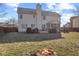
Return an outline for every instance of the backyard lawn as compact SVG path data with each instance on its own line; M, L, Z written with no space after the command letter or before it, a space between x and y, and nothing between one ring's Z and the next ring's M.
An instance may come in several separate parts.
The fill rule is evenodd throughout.
M55 40L51 39L42 41L29 41L19 42L5 43L0 43L0 55L4 55L7 56L5 55L12 56L16 56L20 55L18 56L28 55L26 56L30 55L34 55L34 53L36 53L38 49L47 48L51 48L56 52L58 56L79 56L79 33L77 32L71 32L69 33L60 33L62 34L62 38L58 39L53 39Z

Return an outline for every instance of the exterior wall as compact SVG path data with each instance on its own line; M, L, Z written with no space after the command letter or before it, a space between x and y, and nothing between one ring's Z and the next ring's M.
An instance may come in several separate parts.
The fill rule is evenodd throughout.
M71 21L70 27L71 25L70 30L71 31L79 32L79 16L73 16L75 17L71 17L70 21Z
M45 29L48 29L49 27L47 27L47 23L50 23L50 24L57 24L57 27L56 28L59 29L60 26L59 25L60 24L60 21L59 21L60 19L59 19L61 17L53 16L53 17L52 16L45 16L45 19L43 19L43 16L40 15L38 14L38 16L35 15L35 17L33 17L33 14L22 14L22 19L18 18L19 20L18 20L18 29L19 29L19 32L26 32L27 27L31 27L31 24L34 24L35 25L34 28L37 27L39 29L42 30L42 26L45 25ZM20 16L20 14L18 14L18 17ZM23 24L23 27L22 27ZM38 16L40 16L38 17ZM26 25L27 25L27 26Z
M59 23L60 18L59 20L60 17L58 17L52 16L54 17L50 16L45 16L45 19L43 19L43 16L37 17L36 19L36 15L34 18L33 15L34 14L22 14L23 17L21 18L23 19L17 18L19 19L18 22L18 26L19 32L26 32L27 28L27 27L31 27L32 29L31 24L32 24L36 25L33 27L36 28L36 27L41 30L42 30L42 26L45 25L45 29L48 29L47 24L48 23L53 24L57 24L57 27L55 28L59 29L60 25L59 27L60 21ZM19 18L20 14L18 14L18 16ZM23 28L22 26L23 24ZM27 25L27 26L26 27L26 25Z
M79 28L79 18L74 18L76 19L72 19L72 27L77 28Z
M58 24L59 22L59 18L61 17L53 16L48 16L46 17L47 23L50 22L48 23L53 23Z
M46 19L46 24L49 23L50 25L54 25L46 28L48 29L51 28L59 30L60 28L60 17L58 16L52 16L54 17L50 16L47 16Z
M42 23L42 19L41 10L41 5L38 4L36 7L36 22L37 22L36 26L39 30L43 29L41 27Z
M35 24L35 18L33 18L33 14L22 14L22 19L18 18L19 19L18 22L18 26L19 32L26 32L27 27L31 27L31 24ZM19 18L20 13L18 16Z

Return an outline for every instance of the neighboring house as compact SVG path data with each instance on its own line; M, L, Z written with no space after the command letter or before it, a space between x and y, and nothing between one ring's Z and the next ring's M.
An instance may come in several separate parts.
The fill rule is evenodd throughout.
M28 27L33 28L31 29L38 28L41 32L43 30L44 31L48 31L50 29L56 29L58 32L60 29L60 15L57 13L56 12L44 11L41 10L41 6L42 5L38 4L36 5L36 9L20 8L17 9L18 17L18 31L21 32L26 32L26 31Z
M70 18L71 26L72 31L79 31L79 16L74 16Z

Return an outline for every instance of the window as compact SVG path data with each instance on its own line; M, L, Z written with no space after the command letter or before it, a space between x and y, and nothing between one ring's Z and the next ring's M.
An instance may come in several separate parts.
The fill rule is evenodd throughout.
M27 24L22 24L22 28L25 29L27 28Z
M51 24L52 29L53 28L56 28L57 26L57 24Z
M44 32L45 28L45 24L42 25L42 29Z
M43 20L45 20L45 16L43 16Z
M22 19L22 14L20 14L19 18Z
M31 27L34 27L36 25L32 24L31 23Z

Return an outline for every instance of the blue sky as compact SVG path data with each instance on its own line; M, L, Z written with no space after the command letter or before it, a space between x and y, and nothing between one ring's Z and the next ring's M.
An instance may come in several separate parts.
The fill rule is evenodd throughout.
M72 16L79 15L79 10L78 12L79 8L79 3L41 3L42 7L42 10L55 12L59 13L61 16L61 26L68 22L69 22L69 18ZM17 12L17 7L28 8L35 9L36 7L36 3L0 3L0 22L3 22L11 18L16 18L17 20L17 13L16 10ZM5 14L7 15L3 16L1 15L5 13Z

